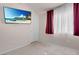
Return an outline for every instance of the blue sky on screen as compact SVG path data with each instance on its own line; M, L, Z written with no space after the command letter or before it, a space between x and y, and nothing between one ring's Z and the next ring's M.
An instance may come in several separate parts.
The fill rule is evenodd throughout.
M28 14L32 14L31 13L30 11L26 11L17 9L12 8L4 7L5 18L12 18L16 17L20 16L18 17L27 16Z

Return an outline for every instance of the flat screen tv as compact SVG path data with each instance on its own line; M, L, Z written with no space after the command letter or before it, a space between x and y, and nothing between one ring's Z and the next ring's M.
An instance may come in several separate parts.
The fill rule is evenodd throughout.
M3 7L4 11L4 18L6 23L31 23L31 12L29 11L22 10L13 8L7 7Z

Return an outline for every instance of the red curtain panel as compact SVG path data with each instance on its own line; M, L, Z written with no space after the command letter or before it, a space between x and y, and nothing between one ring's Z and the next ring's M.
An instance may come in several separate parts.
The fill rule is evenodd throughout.
M49 10L51 11L47 11L47 18L46 29L46 33L49 34L53 34L54 33L53 26L53 18L54 14L53 16L53 10Z
M74 12L74 35L75 35L79 36L79 3L75 3L73 4Z

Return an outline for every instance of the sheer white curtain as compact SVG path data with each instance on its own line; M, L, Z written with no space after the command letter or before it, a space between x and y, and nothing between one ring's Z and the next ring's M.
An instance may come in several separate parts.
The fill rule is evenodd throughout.
M64 33L73 34L73 25L74 27L73 22L73 4L64 4L64 5L59 7L59 8L54 9L54 24L53 22L54 26L54 33Z

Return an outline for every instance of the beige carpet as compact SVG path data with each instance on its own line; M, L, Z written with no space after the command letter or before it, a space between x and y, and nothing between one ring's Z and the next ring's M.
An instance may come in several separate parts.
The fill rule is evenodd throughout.
M53 44L47 44L39 42L34 42L29 45L18 49L16 49L16 50L5 53L4 55L78 55L79 53L79 51L78 51L74 49L62 46Z

